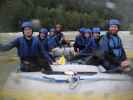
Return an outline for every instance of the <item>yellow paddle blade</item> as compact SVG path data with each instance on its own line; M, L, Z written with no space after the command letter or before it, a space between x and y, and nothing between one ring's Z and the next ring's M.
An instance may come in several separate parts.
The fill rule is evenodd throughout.
M58 63L62 65L64 65L66 61L65 57L63 56L65 55L61 56Z

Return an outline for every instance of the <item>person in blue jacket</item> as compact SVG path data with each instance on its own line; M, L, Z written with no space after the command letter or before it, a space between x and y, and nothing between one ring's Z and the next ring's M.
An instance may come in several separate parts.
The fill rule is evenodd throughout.
M125 70L129 66L127 58L125 51L123 47L122 41L118 34L118 32L120 28L120 21L116 19L111 19L110 21L109 19L108 26L108 31L106 35L102 37L101 41L100 42L100 47L102 54L104 58L102 59L104 59L102 63L102 64L106 69L107 71L112 72L120 72Z
M43 59L44 56L44 59L47 59L49 64L52 64L53 62L51 55L50 56L49 51L48 38L48 29L46 28L41 28L39 32L38 38L39 44L40 48L41 46L42 55L41 55Z
M86 64L90 64L90 58L89 60L90 56L94 56L92 55L94 50L95 50L96 46L94 39L92 36L92 30L90 28L84 29L86 28L82 28L81 27L80 32L84 31L83 32L82 34L84 35L82 39L80 34L76 39L76 42L80 44L77 45L76 43L76 46L79 46L78 49L80 48L80 49L77 55L71 58L71 61L80 60L78 59L83 60L84 65L86 62ZM82 50L81 47L80 46L82 46ZM84 45L84 49L83 47Z
M100 40L102 36L100 36L101 29L99 28L101 27L93 27L92 30L93 36L95 41L96 47L97 50L99 47Z
M51 70L50 66L48 65L50 64L45 64L45 66L40 65L40 63L38 59L40 59L41 52L40 54L40 52L41 50L38 44L38 39L35 37L33 37L32 22L30 21L25 21L27 22L23 22L21 27L22 27L23 32L23 36L17 38L11 42L5 45L1 44L0 45L0 51L7 51L15 47L17 48L19 59L20 57L20 71L26 72L41 71L43 68L44 70L46 66L47 67Z
M81 49L82 51L85 47L85 32L86 28L82 27L84 28L80 28L79 31L79 35L77 35L75 39L74 48L75 52L80 52Z
M100 47L100 41L102 37L103 36L100 36L101 29L99 28L101 27L93 27L92 30L91 41L92 41L91 45L92 44L89 48L91 47L90 51L91 49L91 54L86 61L86 64L93 65L97 65L95 66L100 65L101 59L101 54L99 49Z
M96 44L94 38L92 36L92 30L89 28L86 29L84 35L85 33L84 37L85 35L84 42L85 48L80 51L80 54L83 55L85 55L83 54L87 55L91 54L96 47Z
M56 41L55 30L54 28L51 28L49 34L48 38L48 42L49 50L52 51L53 49L58 47L58 45Z
M65 45L69 45L69 41L67 40L66 39L63 33L62 32L62 25L58 24L55 25L55 30L56 42L58 47L61 47Z

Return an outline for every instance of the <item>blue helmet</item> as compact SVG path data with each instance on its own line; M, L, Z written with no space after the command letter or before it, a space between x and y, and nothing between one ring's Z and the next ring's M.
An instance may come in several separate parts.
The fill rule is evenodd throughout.
M85 33L86 28L80 28L79 31L81 33Z
M48 33L48 29L46 28L41 28L39 32L42 33L46 33L44 34Z
M30 21L25 21L27 22L23 22L21 26L23 28L29 27L32 28L32 22Z
M100 27L94 27L93 29L92 27L92 32L95 33L100 33L101 31Z
M87 28L86 30L85 28L85 33L91 33L93 31L89 28Z
M109 26L114 25L120 25L120 21L116 19L113 19L109 20L109 24L108 22Z

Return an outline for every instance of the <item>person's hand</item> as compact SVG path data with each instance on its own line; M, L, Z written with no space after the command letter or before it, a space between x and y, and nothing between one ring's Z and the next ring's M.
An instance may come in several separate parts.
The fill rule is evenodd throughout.
M124 68L128 66L129 64L128 60L125 60L121 62L121 67Z
M53 48L52 51L53 52L57 51L59 49L57 48Z
M125 60L121 62L121 67L124 72L126 72L130 71L129 63L128 60Z
M57 65L59 63L57 61L52 63L53 65Z

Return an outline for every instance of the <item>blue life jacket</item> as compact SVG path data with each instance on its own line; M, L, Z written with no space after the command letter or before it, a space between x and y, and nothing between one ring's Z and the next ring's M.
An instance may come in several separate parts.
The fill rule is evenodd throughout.
M91 53L94 48L95 50L97 46L95 42L94 38L90 37L88 38L86 38L85 41L85 47L82 51L81 49L81 53Z
M49 49L52 49L57 47L58 46L56 41L56 37L54 36L49 36L48 39L48 45Z
M121 40L118 36L112 36L108 37L109 41L108 39L108 45L111 52L115 57L120 58L123 54L122 55L123 51L122 48L123 50L123 48Z
M89 37L91 38L89 39L87 44L87 48L94 49L98 48L97 47L97 43L96 43L94 38L93 37Z
M38 41L39 39L40 43L42 43L45 50L48 51L49 51L48 43L48 39L49 38L45 37L46 38L41 40L38 36Z
M103 36L100 36L99 39L94 39L95 47L95 49L99 49L100 47L100 42Z
M63 33L59 32L61 33L56 33L55 36L57 45L59 46L63 45L61 44L64 36Z
M22 58L34 57L38 56L39 53L38 44L37 38L33 37L32 40L31 46L28 45L27 40L23 37L19 37L21 38L18 38L19 45L18 50L18 57L19 55L21 59Z
M100 47L102 52L103 50L103 53L106 53L104 54L108 53L112 56L119 60L125 59L126 57L125 51L124 51L123 47L122 42L119 36L115 35L109 35L109 32L107 35L103 36L100 42Z
M79 36L76 37L74 46L75 48L79 48L79 50L80 50L84 49L86 44L86 40L84 36L79 35Z
M42 40L38 37L38 41L41 51L40 51L42 55L40 56L44 58L42 59L47 59L48 63L51 64L52 64L52 60L51 56L49 52L48 41L48 37L46 37L46 38Z

